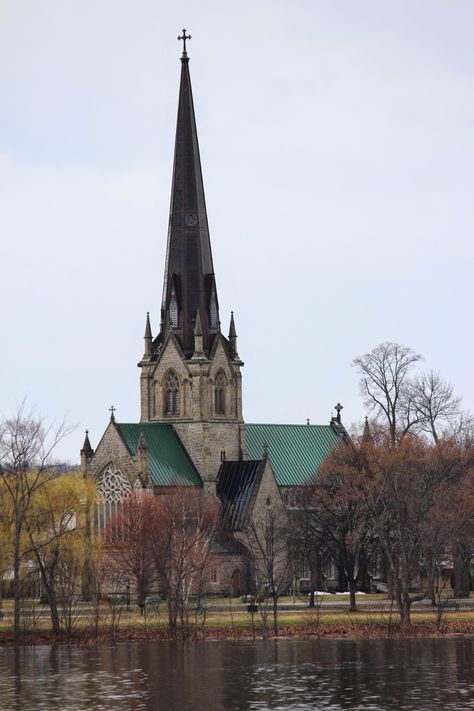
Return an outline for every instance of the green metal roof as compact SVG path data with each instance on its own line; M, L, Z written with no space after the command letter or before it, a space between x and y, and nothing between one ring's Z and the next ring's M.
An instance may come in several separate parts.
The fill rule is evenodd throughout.
M152 483L156 486L202 486L202 481L188 454L172 426L165 423L115 423L132 456L135 456L140 435L143 431L149 451L149 464Z
M263 455L264 445L268 445L268 453L278 486L300 486L310 483L324 460L334 446L341 442L340 438L330 425L296 425L274 424L245 424L245 431L249 459L261 459Z

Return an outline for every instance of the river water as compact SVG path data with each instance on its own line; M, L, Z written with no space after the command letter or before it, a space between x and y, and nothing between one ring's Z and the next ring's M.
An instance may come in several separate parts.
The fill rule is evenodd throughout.
M0 711L39 711L53 709L60 711L97 711L101 710L140 711L217 711L278 709L303 711L313 709L383 710L474 709L474 640L470 638L450 639L353 641L317 640L289 640L245 642L167 643L138 643L96 648L77 647L65 648L39 647L19 650L0 648Z

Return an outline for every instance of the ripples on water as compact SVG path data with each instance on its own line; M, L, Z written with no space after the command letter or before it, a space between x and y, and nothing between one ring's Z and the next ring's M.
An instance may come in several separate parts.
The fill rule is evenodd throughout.
M474 709L474 640L468 638L447 640L311 641L285 640L262 642L228 642L180 644L140 643L101 648L58 648L41 647L17 651L0 649L0 711L40 711L54 709L61 711L106 711L118 709L125 711L199 711L322 710L379 711L386 709L421 711L442 708L450 710Z

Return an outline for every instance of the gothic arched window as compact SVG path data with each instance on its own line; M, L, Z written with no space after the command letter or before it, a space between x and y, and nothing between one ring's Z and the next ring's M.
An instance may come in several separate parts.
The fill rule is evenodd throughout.
M169 307L169 314L170 324L172 328L177 328L179 324L178 306L175 293L172 291Z
M213 330L217 329L218 314L217 309L217 302L215 296L213 292L211 299L210 308L210 328Z
M165 415L179 415L180 409L180 394L178 377L174 371L170 371L166 377L165 386Z
M225 414L225 399L226 381L225 374L220 370L215 380L215 414Z

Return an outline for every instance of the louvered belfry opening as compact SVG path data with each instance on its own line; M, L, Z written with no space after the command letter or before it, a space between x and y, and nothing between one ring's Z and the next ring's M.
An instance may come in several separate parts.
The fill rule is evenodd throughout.
M169 416L178 416L180 413L180 402L179 381L175 371L170 371L167 375L166 379L165 398L165 413Z
M226 381L225 374L220 370L215 381L215 413L219 415L224 415L226 411L225 403L226 389Z

